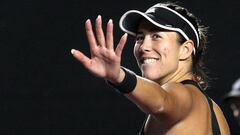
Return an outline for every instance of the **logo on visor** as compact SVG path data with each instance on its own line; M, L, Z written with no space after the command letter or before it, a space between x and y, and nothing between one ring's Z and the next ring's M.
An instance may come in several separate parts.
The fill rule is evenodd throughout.
M174 27L171 25L167 24L164 26L169 27Z
M155 13L156 9L155 8L151 8L147 10L146 13Z

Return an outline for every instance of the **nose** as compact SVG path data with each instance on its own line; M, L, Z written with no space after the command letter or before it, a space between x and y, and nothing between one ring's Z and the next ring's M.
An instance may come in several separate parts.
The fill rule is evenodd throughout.
M140 45L139 50L140 48L140 51L144 52L148 52L152 50L151 40L148 38L146 36Z

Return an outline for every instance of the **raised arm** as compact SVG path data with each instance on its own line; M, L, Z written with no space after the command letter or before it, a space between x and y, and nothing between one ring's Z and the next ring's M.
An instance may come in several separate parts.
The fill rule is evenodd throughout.
M105 79L118 86L125 78L126 74L120 67L121 55L122 51L127 39L127 34L124 34L121 38L115 50L114 51L113 36L113 25L112 20L109 20L108 25L107 23L106 38L102 29L102 21L101 16L98 16L96 20L96 37L95 37L90 20L87 20L85 26L91 54L91 58L87 57L81 52L77 50L73 49L71 51L74 57L82 63L84 67L94 75L101 78ZM153 81L137 76L136 87L129 93L124 95L139 107L143 112L154 115L160 120L166 120L172 119L173 122L185 116L189 111L191 107L191 94L187 88L181 84L175 83L169 84L165 86L161 86ZM181 91L181 95L180 93L176 91Z

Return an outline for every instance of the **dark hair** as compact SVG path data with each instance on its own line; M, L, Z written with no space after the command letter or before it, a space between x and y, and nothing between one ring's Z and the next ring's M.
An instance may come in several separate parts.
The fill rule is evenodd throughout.
M195 44L196 53L194 54L192 54L192 67L194 78L199 84L203 89L205 89L210 85L208 84L209 78L205 71L206 69L204 66L203 57L206 49L207 37L207 27L202 26L197 18L185 8L178 5L176 3L166 2L167 3L162 3L162 5L166 6L178 12L179 13L191 22L196 29L198 33L200 42L198 48ZM178 42L182 44L183 43L186 41L184 37L179 34L179 40Z

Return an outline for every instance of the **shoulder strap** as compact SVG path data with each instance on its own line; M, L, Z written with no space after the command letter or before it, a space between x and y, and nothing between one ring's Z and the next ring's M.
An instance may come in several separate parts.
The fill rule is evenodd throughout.
M190 80L185 80L179 83L186 84L191 84L195 86L202 91L202 89L198 84L196 81Z
M218 122L217 123L217 119L213 109L213 103L211 98L209 97L207 97L208 102L210 106L211 112L211 117L212 125L213 135L221 135Z

